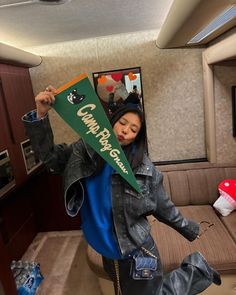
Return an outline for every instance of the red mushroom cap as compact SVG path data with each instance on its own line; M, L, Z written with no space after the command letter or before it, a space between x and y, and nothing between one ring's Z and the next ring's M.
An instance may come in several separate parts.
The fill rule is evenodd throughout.
M227 179L223 181L218 185L218 187L219 191L223 197L227 199L228 201L235 202L236 200L236 180L232 179Z

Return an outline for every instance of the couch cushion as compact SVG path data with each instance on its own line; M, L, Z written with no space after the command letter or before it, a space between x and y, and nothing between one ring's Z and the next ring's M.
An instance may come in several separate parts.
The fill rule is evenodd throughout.
M170 198L177 206L189 205L190 201L190 193L188 180L186 171L173 171L175 172L169 171L171 172L164 173L164 187ZM167 189L166 184L167 182L169 187ZM168 179L168 183L167 180L166 179Z
M172 200L177 206L192 205L200 205L213 204L219 196L218 188L218 184L223 180L229 178L236 178L236 163L228 164L213 164L205 162L206 163L202 163L170 165L157 166L158 169L163 173L164 177L164 187L169 196Z
M215 213L214 209L209 205L202 205L198 206L197 205L193 206L178 207L183 215L198 222L206 220L214 224L208 231L203 234L200 239L190 242L183 237L177 232L171 228L157 221L152 223L152 234L157 243L164 269L165 272L169 272L180 265L184 257L195 251L200 251L206 258L210 265L216 268L221 273L236 273L236 244L218 216Z
M236 243L236 211L235 211L230 214L230 215L225 217L221 216L220 217L221 221L223 222L230 234Z
M196 205L207 204L212 204L217 199L219 195L218 190L218 185L225 177L225 172L224 168L208 168L210 169L205 169L191 170L187 171L189 181L190 193L190 200L191 200L190 204Z
M231 178L236 179L236 167L226 167L225 170L226 178Z

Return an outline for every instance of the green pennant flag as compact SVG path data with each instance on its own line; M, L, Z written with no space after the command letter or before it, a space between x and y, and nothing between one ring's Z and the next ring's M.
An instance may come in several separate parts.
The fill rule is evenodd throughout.
M115 135L101 103L86 74L81 74L81 75L59 88L56 93L56 101L53 107L55 110L69 126L79 134L83 139L86 142L111 166L138 192L140 193L140 189L127 159Z

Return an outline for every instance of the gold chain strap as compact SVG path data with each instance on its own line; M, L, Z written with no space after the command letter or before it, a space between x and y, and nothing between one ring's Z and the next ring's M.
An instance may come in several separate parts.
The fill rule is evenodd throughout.
M199 235L197 237L198 239L211 227L215 225L214 223L210 223L209 221L202 221L198 224L200 225L200 229L201 233L199 233ZM201 227L204 223L206 226L203 230Z
M145 253L154 258L157 259L157 257L148 250L146 248L142 247L141 248Z
M122 295L120 284L119 273L119 265L117 260L114 260L115 271L116 275L117 285L117 295Z

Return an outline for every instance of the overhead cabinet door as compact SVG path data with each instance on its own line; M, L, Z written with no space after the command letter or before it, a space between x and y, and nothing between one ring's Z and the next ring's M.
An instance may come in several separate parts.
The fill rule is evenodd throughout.
M0 152L2 151L11 144L12 140L9 128L9 119L4 98L4 94L3 92L1 80L0 81Z
M20 68L19 70L10 72L11 71L1 71L0 67L0 74L2 85L2 89L5 101L6 109L9 120L9 130L12 136L13 143L19 143L23 141L27 138L25 132L23 125L21 121L21 117L27 112L31 110L35 107L31 81L28 69L24 68Z

